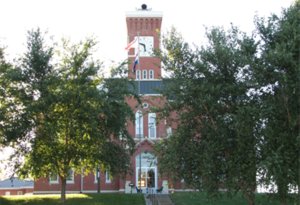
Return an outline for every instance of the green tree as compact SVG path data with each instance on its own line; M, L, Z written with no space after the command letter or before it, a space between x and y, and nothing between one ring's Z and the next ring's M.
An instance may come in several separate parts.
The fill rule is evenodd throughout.
M21 99L22 95L19 91L21 86L15 82L20 76L20 72L10 63L5 60L4 53L4 49L0 47L0 145L8 145L12 142L16 142L17 140L25 138L28 131L29 125L32 124L29 119L27 113L25 113L24 106Z
M256 147L257 143L256 122L256 102L249 92L252 87L251 77L252 67L255 63L256 44L252 38L245 35L233 26L228 32L218 28L213 28L207 32L208 46L192 50L176 32L172 31L164 43L167 52L161 56L166 68L171 74L172 80L167 84L163 93L169 100L163 112L169 114L174 111L178 113L179 124L175 134L162 145L157 148L163 168L174 171L189 184L201 189L207 190L211 194L217 193L220 187L226 188L229 192L241 190L249 204L254 204L254 192L256 187L257 153ZM175 158L174 164L163 159Z
M282 16L273 15L267 19L261 18L256 18L256 29L260 38L261 58L261 67L255 73L256 79L261 88L260 90L262 102L261 115L264 124L262 147L264 163L263 164L262 174L267 185L272 181L277 185L278 193L282 204L286 204L286 199L291 188L298 187L299 197L300 204L300 184L299 180L300 154L300 97L300 27L300 2L296 1L291 7L282 11Z
M17 144L19 154L25 156L25 162L18 165L18 173L22 175L30 175L36 178L43 177L48 177L52 174L57 174L61 181L61 201L65 203L66 182L71 170L77 173L93 171L98 167L109 169L112 174L126 172L129 167L129 158L134 142L127 132L125 126L126 122L132 115L131 111L124 99L130 92L127 81L123 76L117 80L105 80L100 74L101 63L92 59L92 50L96 43L91 38L72 46L69 42L64 41L62 50L58 52L60 58L54 59L53 48L46 46L40 30L29 32L28 39L28 50L17 70L18 78L14 78L14 83L19 92L17 96L21 101L25 113L30 124L24 126L21 121L16 121L27 129L26 137ZM123 70L121 65L119 70Z

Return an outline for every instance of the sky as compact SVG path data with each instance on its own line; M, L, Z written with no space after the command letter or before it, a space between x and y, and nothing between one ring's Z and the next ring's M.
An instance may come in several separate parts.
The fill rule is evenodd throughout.
M56 42L65 37L75 43L90 36L95 37L99 43L97 47L96 58L101 60L106 65L106 69L126 59L127 53L124 48L127 44L127 33L125 15L127 11L133 11L138 8L144 3L154 11L163 11L162 34L166 33L173 25L180 32L185 40L192 44L200 45L205 42L205 27L220 26L225 28L229 28L231 23L240 28L241 30L250 34L254 28L254 16L267 17L272 13L280 15L282 8L288 8L294 0L181 0L110 0L106 1L100 0L0 0L0 46L6 46L7 59L11 60L18 57L25 51L25 47L27 31L39 27L42 31L47 32L48 37L53 37ZM3 178L4 163L0 162L0 179ZM0 160L7 156L7 154L0 154ZM3 152L8 152L8 149Z
M138 8L144 3L154 11L162 11L163 15L162 32L164 33L173 26L181 33L186 41L192 44L201 45L204 41L205 27L218 26L229 27L231 22L243 31L250 33L254 28L253 20L255 15L267 17L272 13L281 14L281 8L286 8L292 4L293 0L183 0L172 1L162 0L111 0L107 1L95 0L0 0L0 45L7 47L6 52L9 59L16 58L25 51L26 36L27 31L40 27L42 31L47 32L48 37L54 37L54 41L60 41L61 38L66 38L75 43L90 36L96 37L98 42L96 56L107 65L111 65L125 60L127 54L124 49L127 44L127 33L125 17L126 11L132 11Z

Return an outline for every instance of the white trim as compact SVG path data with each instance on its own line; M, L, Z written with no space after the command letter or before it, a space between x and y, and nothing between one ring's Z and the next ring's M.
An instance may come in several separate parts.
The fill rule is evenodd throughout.
M97 184L98 183L97 178L97 168L94 174L94 184ZM101 172L99 168L99 172L100 182L101 180Z
M143 170L146 171L147 175L146 174L146 179L145 183L146 183L144 187L141 187L142 191L143 189L143 194L144 192L148 187L147 183L148 183L147 181L149 177L148 178L148 174L149 170L153 169L154 171L154 175L155 187L151 187L156 189L158 188L157 184L158 186L158 175L157 166L145 167L142 166L141 169L143 173ZM140 169L140 167L138 166L136 166L136 179L135 183L138 188L139 188L138 180L139 176L138 174Z
M140 80L143 81L164 81L161 79L143 79L145 80ZM136 79L134 79L134 81L139 81Z
M58 179L54 180L51 180L51 175L50 173L49 180L49 184L58 184L59 182L59 178L58 174L56 174L56 178Z
M35 187L31 186L25 187L27 186L23 187L10 187L4 188L6 187L0 187L0 190L12 190L25 189L32 189Z
M136 70L136 74L135 79L137 81L141 80L141 70L137 69L139 70Z
M59 194L62 192L58 191L34 191L33 193L34 195L43 194ZM121 190L101 190L100 193L113 193L124 192L124 189L119 189ZM97 190L85 190L83 191L81 192L83 193L97 193ZM67 194L73 194L80 193L79 189L78 191L66 191Z
M56 191L34 191L33 194L59 194L62 192L58 190ZM80 190L72 191L67 191L66 189L66 194L71 194L80 193Z
M109 171L107 169L105 172L105 183L111 183L112 179L111 181L111 176Z
M143 69L142 72L142 79L144 80L148 80L149 78L148 77L148 73L146 69Z
M148 74L148 78L149 80L153 80L154 78L154 70L152 69L150 69ZM151 75L151 73L152 73L152 74Z
M145 137L143 135L144 131L143 123L144 121L143 112L141 110L137 110L135 113L135 124L134 122L135 130L135 138L136 138L140 139Z
M156 129L157 129L156 122L157 124L156 119L156 113L148 113L148 135L149 139L155 139L157 138L157 134ZM151 131L153 132L153 134L152 132L153 136L150 135Z
M66 183L69 184L74 184L75 178L75 174L74 170L71 169L70 171L72 172L72 175L67 177L66 179ZM70 177L72 178L68 180L67 178Z
M163 12L159 11L155 11L143 10L138 10L136 11L127 11L126 13L126 17L130 18L131 17L153 17L162 18L163 16Z
M140 94L140 96L164 96L161 94Z

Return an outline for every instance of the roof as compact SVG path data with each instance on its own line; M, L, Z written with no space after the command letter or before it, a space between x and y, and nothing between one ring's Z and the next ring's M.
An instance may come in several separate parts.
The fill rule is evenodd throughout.
M8 188L12 189L10 188L25 188L23 187L33 188L33 184L35 183L31 180L21 180L15 177L11 177L13 178L10 178L0 181L0 189Z
M138 92L138 86L140 83L140 91L139 93L145 95L158 95L162 94L160 92L163 87L163 81L161 80L152 80L148 81L149 80L145 81L137 81L135 82L137 91Z

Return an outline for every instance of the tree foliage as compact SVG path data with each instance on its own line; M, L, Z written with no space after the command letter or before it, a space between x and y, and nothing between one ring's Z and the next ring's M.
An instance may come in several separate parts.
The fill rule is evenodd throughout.
M62 182L61 194L63 203L65 201L66 181L71 169L78 173L93 171L98 167L109 169L112 174L125 173L129 167L129 159L134 142L127 132L125 125L128 119L132 117L131 111L124 99L130 92L126 78L112 79L104 79L100 74L101 63L92 59L92 50L96 43L92 38L78 44L72 44L64 40L62 49L57 52L58 58L54 54L54 48L46 46L44 38L40 31L29 31L28 38L27 51L16 69L18 77L11 79L18 93L15 98L20 100L22 111L26 117L28 124L24 124L21 120L16 120L17 125L24 127L25 139L18 135L17 146L18 155L25 156L25 163L19 164L18 170L21 175L30 175L36 178L47 177L51 174L57 174Z
M264 19L256 19L257 28L253 36L248 36L232 26L227 32L220 28L212 28L207 31L208 45L192 49L174 29L163 40L165 51L159 53L165 67L172 79L165 87L163 94L169 99L165 108L160 111L168 116L172 112L176 112L179 119L178 127L172 137L159 144L156 148L162 172L166 172L180 179L184 179L189 185L212 194L217 193L220 188L224 188L230 193L241 191L249 204L254 204L254 194L257 183L271 184L271 180L277 184L280 197L284 200L288 192L288 185L296 185L299 181L299 58L299 2L284 11L282 17L272 16L266 24ZM257 173L261 180L257 181Z
M299 151L300 143L300 83L300 46L300 3L298 0L294 5L287 9L283 10L281 17L273 15L267 19L259 18L256 19L256 26L261 42L261 65L260 69L255 71L255 77L258 84L266 89L261 91L262 106L261 109L261 119L264 119L264 129L262 135L263 139L263 143L261 148L263 152L263 160L262 173L266 182L274 181L278 188L278 194L284 205L289 191L297 186L300 187L299 178L299 163L300 155Z

